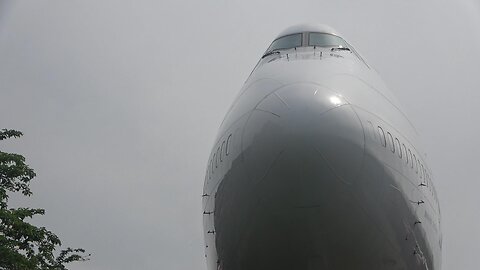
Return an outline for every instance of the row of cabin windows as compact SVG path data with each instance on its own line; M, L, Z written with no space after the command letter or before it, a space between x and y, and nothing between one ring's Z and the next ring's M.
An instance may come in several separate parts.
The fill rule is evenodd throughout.
M401 143L397 137L394 138L390 132L385 132L381 126L378 126L377 128L380 140L382 146L389 149L392 153L396 153L400 159L404 159L406 164L418 174L420 179L425 179L422 183L426 185L433 197L435 195L431 183L430 175L421 162L417 157L410 149L406 147L404 143Z
M211 160L210 161L210 169L209 178L211 178L211 176L214 172L215 168L218 168L219 164L224 161L224 158L230 154L230 153L232 134L230 134L227 139L222 142L218 147Z

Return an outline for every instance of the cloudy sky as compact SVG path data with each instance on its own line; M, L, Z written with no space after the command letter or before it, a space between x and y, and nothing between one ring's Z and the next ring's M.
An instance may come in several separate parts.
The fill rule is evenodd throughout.
M35 195L26 200L15 199L14 204L47 208L46 216L35 219L35 223L43 225L57 233L67 246L83 247L93 254L91 262L71 264L72 270L87 269L205 269L201 220L201 195L206 162L218 127L233 99L262 53L279 31L292 24L303 22L326 23L340 31L380 74L398 98L422 137L430 166L433 170L443 215L444 249L444 269L478 269L480 210L478 156L480 152L480 88L480 4L477 0L335 1L106 1L0 1L0 128L12 128L24 131L25 137L0 144L2 150L23 153L38 175L32 186Z

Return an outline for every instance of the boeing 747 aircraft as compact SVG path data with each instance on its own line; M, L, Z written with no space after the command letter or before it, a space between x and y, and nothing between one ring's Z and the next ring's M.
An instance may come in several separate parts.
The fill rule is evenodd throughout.
M280 33L263 55L242 88L222 123L209 158L202 197L203 203L205 254L208 270L361 270L414 270L419 269L440 270L442 249L441 216L431 171L425 159L426 155L419 144L417 132L400 107L396 99L372 68L337 31L325 25L296 25Z

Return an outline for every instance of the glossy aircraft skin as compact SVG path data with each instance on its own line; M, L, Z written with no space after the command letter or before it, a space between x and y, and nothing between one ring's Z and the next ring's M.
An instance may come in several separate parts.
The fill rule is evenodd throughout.
M379 269L388 270L441 269L442 242L439 205L432 182L432 174L425 160L425 154L418 143L415 129L401 110L395 98L378 76L349 44L348 50L331 47L312 47L304 43L299 47L282 50L265 56L260 60L233 103L221 125L208 162L203 195L205 250L208 270L248 270ZM341 35L326 25L299 25L285 29L279 37L301 32L305 43L309 32Z

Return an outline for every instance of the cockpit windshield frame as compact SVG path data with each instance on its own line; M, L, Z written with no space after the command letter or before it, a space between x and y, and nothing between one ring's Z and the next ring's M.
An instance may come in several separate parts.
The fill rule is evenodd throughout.
M348 48L350 47L344 39L337 35L331 33L317 32L303 32L299 33L295 33L279 37L273 41L264 54L262 58L280 51L282 50L286 50L301 47L333 47ZM311 44L310 39L312 34L322 34L327 35L339 41L340 44L337 45L331 44L323 46L319 44ZM274 47L280 40L293 37L294 36L298 37L294 44L288 44L288 46Z
M294 33L296 34L291 34L280 37L274 40L268 48L265 53L265 54L276 51L281 50L289 49L297 47L302 47L304 44L304 40L303 42L304 36L303 38L303 33ZM296 42L300 41L299 42L298 46L281 47L275 48L271 48L279 41L283 39L286 39L297 36L299 37L299 40L296 40Z
M325 47L337 47L348 48L348 46L345 40L339 36L335 35L335 34L319 32L308 32L307 34L306 32L308 42L307 43L308 45L306 46ZM341 44L312 44L312 35L317 35L325 37L329 37L329 38L334 40L339 42L335 42Z

